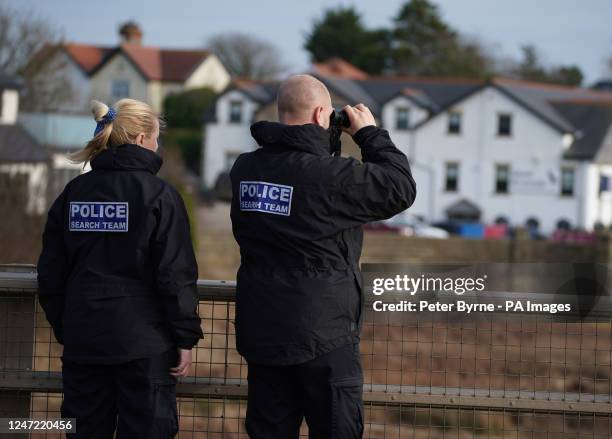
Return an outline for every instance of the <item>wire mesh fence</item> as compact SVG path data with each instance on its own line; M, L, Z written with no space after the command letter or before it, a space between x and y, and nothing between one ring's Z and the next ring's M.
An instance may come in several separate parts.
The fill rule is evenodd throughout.
M372 298L369 294L360 346L364 374L365 438L463 438L474 437L507 438L539 437L562 438L612 438L612 319L603 317L589 320L564 321L540 314L499 315L494 316L480 315L460 319L450 313L441 313L435 318L418 313L372 312ZM234 316L234 283L200 281L198 285L200 296L199 310L205 337L194 350L191 375L181 379L177 389L180 424L179 438L247 438L244 423L247 389L247 366L235 349ZM61 401L61 346L56 341L36 298L36 276L29 267L10 267L0 274L0 417L59 418ZM308 438L308 428L304 422L300 436ZM50 433L30 437L61 437L59 433Z

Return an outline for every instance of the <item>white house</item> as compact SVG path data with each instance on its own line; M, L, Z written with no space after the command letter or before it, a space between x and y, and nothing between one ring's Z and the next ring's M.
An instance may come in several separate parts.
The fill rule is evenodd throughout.
M21 179L24 183L27 199L25 207L27 213L36 214L42 214L46 208L46 195L48 162L49 156L43 147L26 131L20 125L16 124L19 106L19 91L22 84L15 78L0 74L0 189L14 188L13 182Z
M156 111L161 111L164 97L171 93L201 87L209 87L217 91L223 90L230 81L230 75L215 54L207 50L168 49L141 45L143 34L137 23L129 22L121 26L120 32L121 43L115 47L68 43L62 44L58 50L45 49L39 56L45 63L46 71L52 71L68 80L73 93L70 99L58 105L57 111L67 113L89 113L89 100L95 98L111 104L117 100L126 97L142 100L152 105Z
M599 223L606 226L612 225L612 185L608 185L612 175L612 92L535 83L499 78L488 81L394 77L369 77L355 73L354 68L330 68L316 64L313 73L326 84L331 93L334 106L364 102L374 113L381 125L388 130L396 145L408 155L417 185L417 198L410 210L432 222L451 220L477 220L487 223L502 221L512 225L537 224L541 232L550 234L562 221L570 226L591 230ZM249 126L255 120L276 118L274 111L277 84L234 82L219 98L206 120L203 150L203 186L212 187L218 175L229 168L238 153L256 148L254 140L250 137ZM350 139L342 139L348 153L359 156Z

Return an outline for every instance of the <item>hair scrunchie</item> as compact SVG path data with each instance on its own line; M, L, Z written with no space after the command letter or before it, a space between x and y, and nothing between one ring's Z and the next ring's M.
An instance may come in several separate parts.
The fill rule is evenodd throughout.
M109 109L105 116L98 122L97 123L94 133L94 137L101 131L104 129L105 125L106 125L114 120L116 116L116 112L114 108L110 107L109 108Z

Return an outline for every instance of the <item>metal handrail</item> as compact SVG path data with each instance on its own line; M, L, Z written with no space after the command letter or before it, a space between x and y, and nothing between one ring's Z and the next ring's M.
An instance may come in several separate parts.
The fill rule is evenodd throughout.
M401 405L408 404L427 407L431 406L512 411L529 410L533 412L554 413L575 412L608 415L612 413L612 398L608 395L577 393L526 392L491 389L403 386L367 384L364 387L364 402L376 405ZM217 378L187 377L182 379L177 387L177 395L187 397L198 397L232 399L245 399L247 394L246 380ZM61 373L24 370L5 370L0 370L0 390L17 390L33 392L62 392ZM37 290L35 266L21 265L19 266L0 266L0 299L7 294L35 295ZM201 301L234 302L236 282L228 281L198 280L197 284L199 296ZM516 296L517 293L497 293L501 295L508 294Z

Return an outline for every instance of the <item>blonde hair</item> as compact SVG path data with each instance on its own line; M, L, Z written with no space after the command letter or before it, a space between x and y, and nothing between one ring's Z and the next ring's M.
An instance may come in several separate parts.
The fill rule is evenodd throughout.
M148 136L152 135L158 122L160 131L165 125L164 121L158 116L148 104L137 100L125 98L118 101L113 107L116 113L114 119L105 123L103 127L87 144L84 148L68 155L68 159L74 163L83 163L83 167L97 155L109 146L114 146L134 142L139 133L144 133ZM100 101L91 100L91 111L96 122L101 123L109 111L109 107Z

